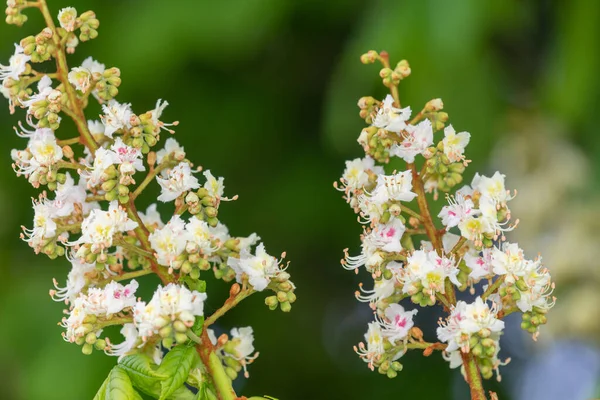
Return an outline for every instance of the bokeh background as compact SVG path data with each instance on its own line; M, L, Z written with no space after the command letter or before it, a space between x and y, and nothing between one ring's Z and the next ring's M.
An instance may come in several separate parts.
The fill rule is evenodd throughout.
M272 254L286 250L299 297L291 313L269 312L258 294L223 318L219 328L253 325L260 358L250 367L251 379L235 382L243 394L270 395L280 399L368 399L391 398L458 399L468 398L458 371L451 371L438 354L426 359L417 353L403 357L404 370L394 381L369 371L350 348L361 339L372 314L366 305L353 300L358 282L367 278L343 270L339 264L343 247L358 252L360 225L332 185L344 169L344 160L362 155L356 140L363 126L355 102L363 95L385 96L375 66L362 66L357 58L369 49L387 50L396 61L407 58L414 74L400 85L402 101L417 110L429 99L441 96L455 128L473 133L467 156L474 160L465 175L468 181L475 171L510 173L506 184L522 193L512 204L522 224L514 236L533 258L540 250L558 283L559 303L537 346L518 331L519 320L511 321L502 342L504 357L512 357L501 382L488 384L504 399L588 399L598 395L600 378L599 334L600 270L598 265L600 141L597 131L600 100L600 2L589 0L552 1L480 0L370 0L225 0L219 1L49 0L54 12L67 5L95 10L101 22L99 39L81 45L69 61L75 67L89 54L106 65L121 67L123 81L118 98L140 113L153 108L158 97L170 101L164 119L181 121L176 134L192 159L226 179L226 194L239 194L239 201L222 205L220 216L238 236L258 231ZM32 211L28 200L36 191L11 171L9 150L26 145L11 132L23 112L10 116L5 106L0 109L0 284L0 399L90 399L116 360L98 353L83 357L79 347L61 341L62 304L53 303L47 294L54 276L62 283L70 267L65 260L54 262L34 254L18 237L21 225L31 225ZM30 10L30 21L21 29L0 24L0 61L6 63L13 50L12 43L41 30L41 19ZM209 281L208 312L220 307L222 287ZM437 313L420 313L418 321L431 336ZM100 109L90 108L91 119Z

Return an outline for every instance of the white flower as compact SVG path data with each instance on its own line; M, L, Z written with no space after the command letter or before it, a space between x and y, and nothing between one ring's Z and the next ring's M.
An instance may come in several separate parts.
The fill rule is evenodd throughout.
M512 283L524 276L527 270L527 261L524 257L523 250L519 248L518 244L505 242L501 244L501 248L494 247L491 256L491 263L494 273L501 276L505 276L505 282Z
M378 280L374 280L374 288L371 290L365 290L362 285L359 286L360 290L356 292L356 297L359 301L364 302L368 302L372 304L377 303L381 300L393 295L395 291L395 286L396 278L386 279L382 277L382 278Z
M526 312L530 311L535 307L545 312L554 306L556 300L552 295L554 288L549 271L541 266L541 258L535 260L526 262L526 271L523 280L527 290L520 290L521 298L517 301L517 305L522 312Z
M108 105L104 104L102 107L104 114L101 119L105 127L105 135L112 138L115 131L122 129L127 129L131 127L130 119L133 115L130 104L121 104L113 99L109 101Z
M408 294L413 295L419 292L421 286L424 293L434 298L436 293L445 293L445 280L448 278L455 286L461 286L457 278L459 271L454 258L440 257L436 251L416 250L407 259L405 268L399 280L403 283L403 292Z
M219 199L223 196L224 190L224 177L215 178L210 171L211 170L207 170L202 173L206 179L206 181L203 187L208 191L209 196Z
M14 54L10 57L9 61L9 65L5 66L0 63L0 80L2 80L2 84L9 78L18 81L21 75L25 72L26 68L26 64L31 60L30 56L24 54L24 48L17 44L14 44L15 48Z
M85 165L89 168L81 172L81 177L86 183L88 188L92 188L97 186L103 182L106 178L105 171L111 166L117 163L117 158L115 153L111 150L100 147L95 151L92 165Z
M66 217L73 213L75 209L75 204L79 204L83 206L86 202L86 197L87 195L84 187L80 185L75 185L74 181L69 172L67 172L64 184L58 183L55 193L56 196L54 202L55 214L60 217Z
M24 239L32 247L37 251L41 246L45 244L46 240L55 237L57 233L57 223L52 219L56 217L54 203L42 197L40 201L33 201L34 216L32 229L24 229L25 238Z
M362 343L359 344L359 349L355 348L355 350L364 361L368 363L370 369L374 369L374 363L378 361L383 354L385 353L383 340L384 340L380 324L377 322L372 322L368 324L368 330L364 337L365 338L366 346Z
M109 210L105 211L96 209L91 211L89 215L84 219L81 225L82 235L77 241L67 243L71 246L85 244L89 245L92 252L102 251L112 246L113 242L113 238L116 233L129 231L134 229L138 226L137 222L129 219L125 211L120 208L116 200L109 204Z
M149 303L139 302L134 306L134 322L139 332L139 336L145 340L153 335L158 333L159 330L173 321L179 320L185 324L188 328L193 326L196 316L203 316L204 301L208 298L205 293L200 293L196 291L191 291L184 286L172 283L164 287L160 286L158 287Z
M411 112L410 107L399 109L393 106L394 100L391 95L387 95L379 109L373 121L373 126L397 133L406 128L406 121L410 118Z
M473 189L479 191L481 195L490 199L496 204L504 204L512 198L509 194L505 187L505 176L499 172L497 172L490 178L476 173L471 185Z
M351 193L362 188L369 183L369 173L377 175L382 175L385 173L383 167L375 165L375 161L371 157L367 156L363 158L357 158L350 161L346 161L346 167L343 173L341 181L342 181L343 185L342 191L346 191L347 193Z
M400 252L402 248L400 241L406 229L401 220L393 217L387 224L375 227L370 234L373 238L373 242L377 247L377 248L386 252Z
M185 157L185 152L183 148L174 138L170 137L166 140L164 148L156 153L156 158L158 165L162 162L165 157L172 155L175 160L182 161Z
M125 144L120 137L117 137L110 149L115 155L114 159L116 164L120 165L119 169L122 174L132 174L138 171L145 171L142 159L142 154L141 150L132 147Z
M495 227L488 218L478 218L472 213L471 215L464 218L459 222L458 227L460 230L462 236L476 243L481 243L484 237L484 236L488 236L495 235L496 231Z
M130 283L124 286L114 280L104 287L104 290L106 298L106 311L107 315L116 313L128 307L133 307L136 303L135 293L140 284L135 280L131 280Z
M232 354L236 360L245 360L251 357L254 352L254 348L253 343L254 339L252 327L242 327L240 328L233 328L231 331L231 339L234 344L235 342L235 354Z
M40 80L37 85L38 93L30 96L28 100L22 100L21 102L23 106L28 107L28 114L33 114L33 106L37 103L49 100L55 101L59 100L61 95L60 91L52 89L52 80L45 74Z
M155 230L152 234L149 235L149 240L152 248L156 253L158 263L162 265L172 267L175 260L185 249L188 235L185 229L185 223L179 215L174 215L171 219L163 228Z
M92 74L96 74L94 73L100 74L104 73L105 69L105 65L100 63L92 58L93 57L88 57L82 62L81 67L84 68L90 72Z
M59 287L55 279L54 281L54 285L56 289L51 291L52 298L56 301L73 302L87 283L87 277L96 272L96 266L94 263L90 264L83 262L76 257L72 258L69 258L72 268L68 275L66 284L64 288Z
M158 204L154 203L149 206L144 213L140 212L138 213L141 219L145 226L150 226L154 225L158 228L162 228L165 224L162 221L160 213L157 210L157 205Z
M185 162L181 162L168 172L167 178L156 177L156 178L161 187L161 193L157 200L164 202L172 201L184 193L192 189L196 189L200 187L200 185L197 178L192 175L192 171L190 165Z
M72 32L76 29L76 24L77 12L75 8L71 7L67 7L60 10L58 15L58 19L61 27L65 29L68 32Z
M464 196L460 191L457 191L454 197L448 196L447 198L449 205L443 207L438 216L442 220L442 224L448 228L455 227L468 217L478 215L479 211L475 209L473 201L469 198Z
M85 93L90 88L91 82L92 77L90 71L85 68L81 67L75 67L68 73L68 79L71 84L75 87L75 89Z
M361 194L357 197L353 197L350 201L350 205L358 209L361 220L361 222L366 223L377 223L382 217L385 211L382 204L372 201L370 197L365 194Z
M23 174L27 176L32 174L41 172L40 169L49 167L62 160L63 154L62 148L58 145L53 131L48 128L40 128L28 135L29 139L27 149L24 151L13 150L10 155L15 162L14 168L17 174Z
M87 121L88 129L91 134L95 136L104 135L105 129L104 125L101 121L95 120L89 120Z
M138 331L133 323L126 323L120 331L120 333L126 338L122 343L115 345L111 344L109 348L106 350L106 354L113 356L119 356L120 358L126 355L133 349L139 341L139 336Z
M276 276L280 271L277 259L267 254L263 243L257 246L255 255L252 255L247 249L241 250L239 258L229 257L228 264L236 273L236 279L238 283L243 283L243 275L246 275L250 284L258 291L264 290L267 286L272 278Z
M390 155L399 157L410 163L414 162L416 154L424 154L433 143L433 131L431 123L427 118L415 126L413 125L407 125L405 131L402 135L404 139L401 143L393 145L390 149Z
M492 258L492 249L484 248L480 254L474 255L469 252L465 254L464 258L466 265L472 270L469 274L469 278L476 282L484 278L488 278L493 276L492 266L491 262Z
M413 317L417 314L418 310L405 311L402 305L394 303L388 306L385 310L385 314L386 320L380 322L382 326L382 335L387 338L391 342L395 343L404 340L407 336L410 330L414 326Z
M371 195L371 201L379 204L383 204L392 201L403 201L408 202L413 200L418 195L411 191L412 187L412 175L410 170L409 170L393 175L378 175L376 188L373 191Z
M470 140L470 133L466 132L461 132L457 134L452 125L448 125L444 130L444 134L445 136L443 140L444 153L448 158L451 162L456 162L460 161L464 159L464 151Z
M495 307L490 308L480 297L477 297L474 303L468 304L463 301L458 301L447 320L441 324L437 329L437 335L439 340L449 344L445 352L451 352L459 349L465 353L469 352L471 335L475 334L483 330L488 330L491 338L497 341L504 327L504 322L496 318L497 311Z
M135 304L135 291L139 284L133 279L128 285L124 286L119 283L114 281L110 283L104 288L90 288L86 294L81 293L76 297L74 301L68 317L64 318L61 325L67 330L64 336L67 341L74 342L79 338L85 336L91 329L87 327L91 323L85 324L86 317L92 315L101 318L108 318L115 314L130 308ZM96 332L97 337L101 332L101 329Z
M186 223L185 229L188 233L187 237L190 242L194 244L195 249L199 250L203 254L211 256L219 247L213 245L210 227L207 222L201 220L193 216L187 224Z
M461 323L463 330L472 334L476 333L484 329L488 329L493 333L500 333L504 328L504 322L496 318L496 314L497 310L494 308L490 308L487 303L482 300L481 297L477 297L474 303L468 304L465 310L465 318Z

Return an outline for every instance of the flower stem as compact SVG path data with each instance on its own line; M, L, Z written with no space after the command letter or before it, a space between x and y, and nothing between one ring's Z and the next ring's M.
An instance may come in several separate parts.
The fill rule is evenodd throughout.
M130 199L134 200L136 198L140 195L142 191L146 188L149 183L153 181L156 176L163 170L172 164L168 162L165 162L154 168L150 171L145 178L130 196Z
M77 95L74 88L70 83L68 79L69 70L66 59L66 54L62 43L61 42L54 23L53 18L49 11L46 0L40 0L37 4L45 20L47 27L51 29L53 33L52 38L56 48L55 57L57 68L57 78L62 82L69 101L71 111L74 117L73 119L81 136L82 143L86 145L93 154L98 147L98 145L89 131L84 113L78 101Z
M204 329L200 338L201 344L196 345L196 350L209 373L210 379L212 380L217 396L219 400L235 400L238 398L232 387L232 382L224 370L223 365L221 361L215 352L212 344L208 336L206 328Z
M465 371L465 375L467 383L469 384L471 396L471 400L487 400L485 393L481 376L473 354L469 353L460 353L463 360L463 366Z
M492 284L491 284L481 297L484 301L499 288L499 287L504 281L505 275L498 277L498 279Z
M148 238L149 236L149 232L139 216L132 199L126 204L126 209L129 217L133 220L138 223L138 227L134 231L140 242L143 249L147 252L153 253L151 245ZM153 256L150 260L150 269L159 276L163 284L167 284L175 281L175 277L169 273L167 269L157 264Z
M402 204L400 205L402 212L403 212L417 219L422 222L423 221L423 217L408 207Z
M424 185L418 173L414 163L407 163L408 166L412 172L412 180L413 188L417 196L417 200L420 212L427 235L431 241L435 250L436 250L440 256L442 252L442 246L430 213L429 208L425 194Z

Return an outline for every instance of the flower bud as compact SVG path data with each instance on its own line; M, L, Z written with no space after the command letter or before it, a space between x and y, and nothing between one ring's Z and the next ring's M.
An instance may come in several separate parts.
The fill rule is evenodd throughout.
M280 303L280 307L282 312L290 312L292 307L290 302L286 301Z

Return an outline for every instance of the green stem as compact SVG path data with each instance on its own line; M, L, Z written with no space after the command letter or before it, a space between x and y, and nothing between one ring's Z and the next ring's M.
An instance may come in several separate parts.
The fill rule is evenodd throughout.
M226 373L221 361L215 352L212 344L208 336L206 329L203 329L201 337L199 339L201 343L196 345L196 350L200 356L202 362L206 368L214 386L217 396L219 400L235 400L238 398L232 387L232 382Z
M74 138L61 140L57 140L57 144L60 146L71 145L81 143L80 138L79 136Z
M479 369L476 363L475 358L471 353L460 353L463 360L463 365L465 372L466 380L470 388L471 400L487 400L483 386L483 384Z
M153 181L156 176L163 170L171 166L172 162L166 162L161 164L150 171L143 181L140 184L130 196L130 199L133 200L139 196L143 190L147 187L149 183Z
M153 254L152 248L148 238L149 232L139 216L132 199L128 202L126 207L129 218L130 218L139 224L134 230L141 244L143 250L152 254ZM176 280L174 276L168 273L168 268L158 265L153 256L150 260L150 267L153 272L158 275L164 285L165 285Z
M123 240L120 240L115 243L118 245L129 251L136 253L144 257L154 260L154 255L153 253L143 249L133 244L131 244Z
M504 281L505 275L501 276L491 285L488 288L483 294L481 297L484 301L499 288L499 287Z
M413 188L417 196L417 200L420 212L427 235L431 241L434 248L440 256L442 253L442 245L437 233L437 230L433 222L425 194L424 185L416 169L416 167L412 162L407 164L412 173L412 182Z
M444 295L440 293L436 293L436 298L445 306L450 310L452 309L452 305Z
M66 59L66 54L62 45L52 17L47 6L46 0L39 0L38 6L43 16L47 26L53 31L53 39L56 49L55 57L57 68L57 77L63 83L70 105L73 119L81 136L82 143L86 145L93 154L98 146L88 128L84 112L79 103L75 89L70 83L68 79L69 70Z
M204 324L204 328L209 326L231 309L233 308L243 300L255 292L253 289L248 288L240 291L237 295L229 297L226 301L223 306L213 313L210 317L206 318Z
M124 273L120 275L116 276L111 279L113 281L121 281L129 279L131 279L143 276L153 273L151 270L145 269L140 269L142 270L138 270Z
M94 327L99 329L102 328L109 326L118 325L122 325L124 324L133 322L133 317L131 316L125 316L123 317L117 317L106 321L100 322L94 325Z
M400 205L402 212L403 212L417 219L422 222L423 221L423 217L419 214L414 211L408 207L402 204Z
M462 247L467 240L465 237L461 236L460 238L454 247L453 247L448 256L451 257L451 256L456 254Z

